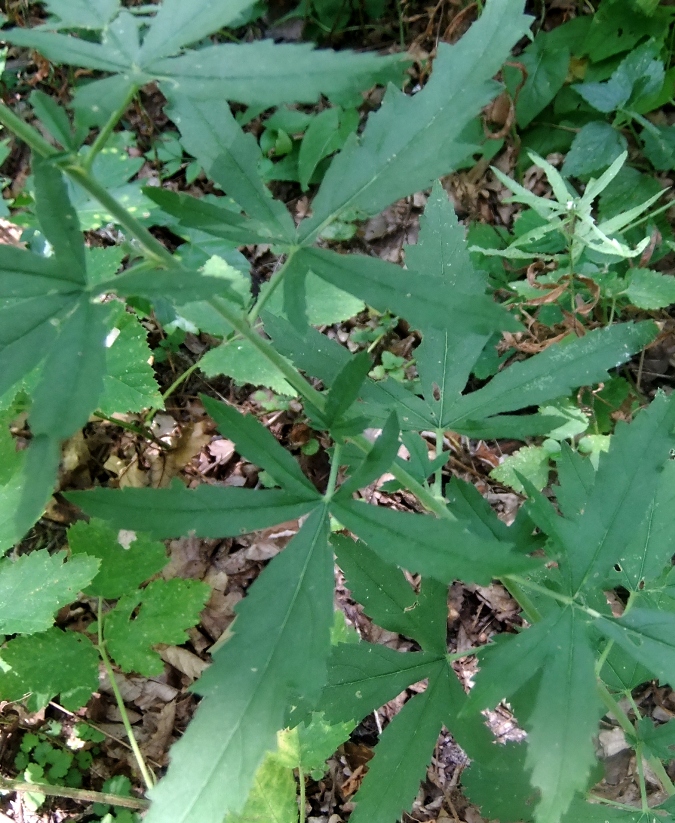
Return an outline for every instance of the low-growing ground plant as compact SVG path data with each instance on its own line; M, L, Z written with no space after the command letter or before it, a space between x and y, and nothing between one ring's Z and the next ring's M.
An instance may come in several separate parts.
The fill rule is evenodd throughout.
M654 678L675 687L675 628L671 528L675 403L662 393L614 431L608 448L571 449L560 431L570 393L612 383L611 373L656 338L655 322L620 322L619 306L606 326L571 334L529 358L490 365L496 337L524 330L518 308L495 301L487 272L472 263L471 249L439 179L481 151L472 141L483 108L503 90L494 78L531 27L520 0L488 0L478 20L455 45L439 44L429 82L412 97L390 83L378 111L303 162L310 124L298 150L298 179L306 187L331 152L307 216L298 223L265 185L269 169L259 143L239 125L226 100L259 107L315 102L322 93L347 113L357 93L378 81L401 78L403 60L270 43L202 44L207 35L232 24L253 4L164 1L161 6L124 9L116 0L48 0L49 19L39 28L2 30L6 41L38 50L51 60L106 74L77 89L70 108L34 95L31 108L47 137L3 104L0 123L31 148L30 249L0 246L1 544L8 551L36 521L55 487L61 444L97 415L162 407L139 318L153 311L166 330L201 330L223 340L200 361L200 369L298 398L315 443L331 443L329 478L318 489L265 426L228 404L203 395L203 408L240 455L265 472L260 487L99 488L65 493L91 520L68 530L69 556L42 550L1 561L2 631L11 637L0 650L0 697L39 707L56 694L66 706L81 707L95 687L96 662L148 674L158 671L157 643L180 643L208 596L201 583L153 578L167 560L159 540L182 536L229 538L298 518L300 530L251 585L229 633L211 649L212 663L192 688L203 699L158 784L137 752L151 802L148 823L233 823L277 810L279 820L305 819L304 781L360 720L414 683L427 682L385 728L355 802L352 823L394 823L412 804L440 731L447 728L472 761L462 778L465 790L487 818L538 823L673 820L675 789L663 764L672 758L672 721L656 728L631 701L633 688ZM544 160L554 198L538 198L506 177L501 179L544 220L498 254L505 259L542 256L527 246L560 234L564 246L544 251L574 284L587 253L597 267L639 256L650 242L646 233L636 243L621 236L658 198L650 196L618 215L599 219L592 204L624 167L620 155L579 194ZM153 186L140 193L152 207L122 202L103 180L127 138L115 129L134 93L157 80L184 151L221 193L198 198ZM477 438L545 438L557 444L555 505L515 466L513 475L529 498L510 527L500 520L473 485L443 476L445 431ZM485 585L499 579L522 608L523 629L467 652L447 653L447 591L453 580ZM398 199L429 188L418 241L405 249L405 267L329 245L347 225L380 212ZM415 380L391 357L376 365L367 351L353 353L317 330L367 308L408 321L421 340L413 351ZM605 802L591 790L599 776L593 740L603 717L612 715L636 753L641 807ZM413 640L418 650L402 653L352 637L333 615L335 561L352 594L375 624ZM96 600L95 640L53 626L55 612L81 592ZM528 736L525 743L496 745L481 713L507 699ZM90 250L81 233L92 201L123 236L118 245ZM269 245L281 264L257 294L240 246ZM365 502L363 491L388 473L409 495L406 511ZM468 695L452 665L471 653L481 666ZM671 799L650 810L645 782L645 762ZM9 427L20 412L26 415L30 445L17 453ZM186 241L172 254L149 229L165 225ZM436 435L434 454L420 433ZM69 664L49 667L53 654ZM299 812L292 772L299 777Z

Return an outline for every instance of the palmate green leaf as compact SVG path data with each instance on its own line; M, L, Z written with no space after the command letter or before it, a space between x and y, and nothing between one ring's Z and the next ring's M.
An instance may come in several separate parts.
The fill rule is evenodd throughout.
M243 415L235 409L203 395L202 401L206 410L215 421L222 434L233 440L240 454L266 470L285 490L301 498L315 502L320 499L319 493L302 472L294 458L283 448L270 432L251 415Z
M107 521L117 528L137 530L161 539L193 534L199 537L216 537L235 536L301 517L313 509L318 501L279 490L260 490L216 487L203 484L193 490L186 489L178 480L168 489L137 489L127 488L122 490L98 488L90 491L68 492L66 497L90 515Z
M82 556L66 561L65 551L52 555L44 548L21 556L13 561L6 559L0 561L0 634L31 634L44 631L52 626L56 611L74 600L80 590L84 589L96 575L99 564L94 556Z
M295 266L313 273L335 286L355 295L381 312L390 311L407 319L417 328L447 329L458 335L463 331L491 333L496 330L518 330L521 326L505 309L484 295L465 295L428 271L418 272L406 270L378 258L355 255L346 256L326 249L308 248L300 251L294 258Z
M455 46L440 44L431 78L422 91L410 98L390 87L379 111L370 117L361 139L350 137L341 153L332 161L313 204L313 216L301 224L298 235L303 243L310 244L334 218L348 209L355 209L367 215L376 214L398 199L428 187L432 182L453 170L471 152L472 147L461 143L463 129L500 90L492 78L508 58L512 48L528 31L531 19L522 14L523 4L518 0L489 0L480 18Z
M593 487L588 496L582 513L570 519L561 520L558 526L558 535L563 544L563 570L570 593L575 593L583 587L595 587L614 564L622 562L640 527L640 523L649 510L661 477L661 470L675 442L675 403L659 394L647 409L641 412L631 424L618 424L608 453L602 455Z
M283 203L274 199L260 178L258 165L262 157L260 149L253 135L244 133L234 118L225 99L202 102L196 101L183 94L169 94L169 106L166 112L180 129L183 147L195 157L211 179L222 187L242 208L250 217L267 227L272 236L291 243L295 235L295 227L290 214Z
M327 681L318 704L328 722L332 724L359 720L398 695L409 686L426 678L436 670L440 662L444 662L445 656L427 652L411 653L401 653L383 646L361 642L340 644L333 648L329 659Z
M194 687L204 697L187 731L173 749L168 774L151 793L153 804L146 818L149 823L201 823L222 820L227 813L241 811L264 753L273 747L277 731L284 725L285 715L298 699L314 703L326 679L326 661L330 652L330 631L333 620L333 555L328 542L328 516L323 507L312 514L288 546L270 562L239 605L232 637L214 655L214 662Z
M99 559L100 565L92 583L83 591L87 594L108 599L116 599L133 590L146 580L161 570L168 562L166 550L163 544L132 532L121 533L112 529L101 521L92 518L89 522L79 521L69 528L67 534L68 542L72 555L76 558L83 556Z
M137 672L148 677L161 674L164 667L162 659L152 648L159 644L181 644L188 639L187 630L199 623L199 615L210 595L209 587L200 581L175 578L170 580L155 580L144 589L123 596L112 611L106 613L104 621L104 636L109 653L125 672Z
M351 816L352 823L392 823L400 818L403 812L410 810L429 761L442 726L446 706L449 698L447 684L449 674L447 665L440 661L435 672L430 673L429 682L426 690L410 699L393 719L381 735L364 781L354 798L357 806Z
M339 522L363 540L387 562L396 564L412 572L432 577L444 583L459 579L486 585L494 578L531 568L534 561L510 551L511 545L488 538L478 537L469 530L465 522L407 513L343 498L338 494L331 505L331 512Z
M504 638L481 656L481 669L476 679L476 685L469 698L468 706L475 709L491 706L515 693L541 671L541 677L537 685L536 698L529 717L523 718L528 731L528 750L526 764L532 771L531 783L542 793L535 815L536 823L558 823L577 792L583 790L595 757L592 738L603 710L595 686L595 656L584 617L571 607L549 613L548 617L513 638Z
M366 306L362 300L318 277L310 271L305 278L305 293L307 320L312 326L332 325L351 318L363 311ZM284 309L283 290L276 288L274 277L262 286L261 296L266 288L272 288L272 293L266 303L266 312L275 316L285 317Z
M460 432L463 420L475 420L529 406L537 406L566 395L579 385L589 385L608 379L607 370L619 366L654 338L655 327L650 321L636 324L620 324L593 331L581 338L572 338L550 347L527 360L513 364L499 373L484 387L459 399L447 412L442 426Z
M0 698L7 700L19 700L30 693L27 705L29 711L37 711L47 705L56 695L60 695L60 702L67 709L73 711L86 704L92 694L98 687L98 652L89 640L81 634L51 628L46 631L28 636L20 636L10 641L2 650L0 657L2 664L0 675Z
M103 378L103 391L98 403L98 408L107 415L116 413L140 412L146 409L162 409L164 404L153 370L148 361L152 354L147 342L147 331L133 315L126 313L119 318L115 327L119 332L105 350L105 372Z
M675 613L636 607L629 611L622 617L616 620L600 617L594 623L598 630L615 642L635 660L644 666L662 682L672 685L675 681Z
M399 568L384 561L364 543L339 535L334 535L332 541L338 563L345 576L346 584L355 599L363 605L365 613L379 626L418 641L424 650L442 655L446 651L447 589L444 584L439 584L437 591L442 596L437 596L432 583L432 597L426 600L431 602L432 608L425 604L426 580L419 596L413 589Z

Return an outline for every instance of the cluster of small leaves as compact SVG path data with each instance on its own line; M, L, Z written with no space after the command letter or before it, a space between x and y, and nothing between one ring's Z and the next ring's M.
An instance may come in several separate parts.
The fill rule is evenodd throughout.
M568 448L560 429L566 400L574 390L601 382L657 336L654 322L616 324L562 340L529 359L513 362L471 392L497 335L523 329L517 315L488 296L488 273L474 266L461 227L440 184L432 186L417 244L405 249L406 269L366 255L340 253L317 241L344 236L345 226L431 185L481 151L472 142L481 109L502 90L493 79L531 25L520 0L488 0L480 18L453 47L440 43L429 82L412 97L392 85L360 133L340 127L361 88L401 74L402 60L263 43L193 45L251 8L250 0L224 4L167 0L155 9L123 9L117 0L47 0L50 17L42 28L6 31L8 41L38 49L50 59L110 74L76 89L74 117L36 94L32 108L60 149L34 141L34 211L40 234L30 251L0 247L0 396L10 396L2 407L2 537L10 546L38 516L53 488L60 443L84 425L93 411L141 410L161 402L147 375L147 350L142 329L129 309L155 312L167 328L208 331L224 341L201 361L206 374L221 373L303 399L307 421L334 441L332 478L322 494L263 425L206 396L204 407L241 456L266 471L268 489L176 484L167 489L95 489L66 495L96 520L69 529L70 559L43 550L0 563L0 632L17 635L0 650L0 695L39 708L57 693L66 707L81 707L96 686L98 651L88 637L53 626L55 612L78 594L115 602L95 629L107 652L122 669L152 676L162 670L155 645L182 642L208 596L199 582L159 579L139 588L167 562L160 539L180 536L231 537L301 517L302 526L287 547L269 563L238 606L236 623L194 689L202 698L194 719L173 749L168 774L153 791L148 823L208 823L264 814L269 785L292 820L291 770L312 771L356 722L415 682L428 681L386 728L357 797L354 822L392 823L411 807L441 727L447 727L473 762L463 782L487 817L544 822L647 819L649 813L588 804L583 797L594 776L593 736L608 700L653 677L675 686L674 618L669 519L675 403L661 395L590 459ZM125 212L98 179L125 137L114 137L108 155L84 143L91 125L113 124L136 89L157 79L184 150L223 194L196 198L159 188L146 188L149 222L163 222L187 241L174 257L156 245L129 208ZM421 431L486 438L548 435L556 450L560 514L517 467L511 468L530 500L508 528L473 487L454 479L442 489L443 453L430 456ZM556 200L526 200L540 220L528 242L563 238L567 245L546 250L582 265L584 253L626 260L648 244L621 234L659 191L597 221L591 203L624 172L622 151L580 197L546 164ZM315 101L321 92L337 105L314 117L297 151L298 181L308 186L322 163L322 179L307 216L297 227L283 203L271 197L262 148L234 117L225 99L260 108ZM517 593L530 627L481 649L476 687L467 697L452 668L446 645L447 586L456 579L484 585L496 577ZM410 385L363 353L354 355L313 327L351 316L365 306L406 319L422 337L413 354L418 379ZM652 42L607 78L585 79L574 99L614 94L614 110L635 120L660 75ZM421 650L403 654L364 642L332 642L335 558L355 599L376 623L415 641ZM565 81L543 102L538 83L568 70L572 49L539 34L521 58L546 72L529 71L515 110L522 126L542 112ZM82 242L82 203L92 195L136 245L93 253ZM430 514L379 507L353 497L388 472L418 495ZM528 733L527 744L496 747L480 712L508 698ZM269 244L286 262L255 299L240 245ZM638 717L629 737L639 754L668 759L673 734ZM8 429L19 405L28 408L31 446L17 455ZM590 53L607 34L606 1L584 35ZM658 40L664 19L641 3L635 12ZM625 597L624 616L614 618L602 593L611 588ZM639 43L650 31L625 46L623 29L616 27L617 55ZM267 119L278 146L284 109ZM300 372L321 380L323 391L312 388ZM668 802L658 810L660 820L673 820ZM402 570L422 576L414 589ZM126 544L130 530L150 535ZM648 289L649 272L633 285ZM380 428L374 444L362 434ZM508 181L520 198L533 197Z

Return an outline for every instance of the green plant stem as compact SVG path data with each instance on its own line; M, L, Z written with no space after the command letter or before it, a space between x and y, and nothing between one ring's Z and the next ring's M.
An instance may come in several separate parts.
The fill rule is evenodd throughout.
M85 171L90 172L94 161L96 157L104 147L108 140L113 130L126 111L134 96L136 95L138 88L134 85L127 94L119 108L113 113L105 124L101 129L91 146L83 162L83 167Z
M675 792L675 788L662 763L655 755L646 754L643 749L643 755L655 773L659 778L663 787L671 797ZM641 714L637 705L634 700L630 690L626 690L625 694L635 714L637 720L641 719Z
M46 158L59 156L61 153L46 140L42 136L39 132L24 121L13 112L4 104L0 103L0 123L13 133L30 147L34 152L42 157Z
M47 796L61 797L68 798L85 803L102 803L137 810L145 810L150 806L149 801L139 798L127 797L109 793L40 783L34 783L10 779L0 776L0 788L3 792L10 791L23 792L21 793L38 792Z
M305 777L304 771L300 765L298 768L299 800L299 823L305 823L306 817L306 800Z
M103 634L103 599L98 598L98 622L97 626L98 636L98 650L105 666L121 717L129 742L147 789L152 789L155 784L154 776L148 767L135 737L126 709L123 698L118 687L112 665L106 649Z
M443 499L442 488L442 474L443 468L442 466L435 470L433 489L434 496L439 499ZM436 431L436 458L442 453L443 445L444 433L442 429L438 428Z
M143 439L150 440L164 450L168 449L167 445L160 440L150 431L146 428L132 424L122 420L116 419L98 410L93 412L94 416L118 426L124 429L132 432L142 437Z
M268 288L264 289L247 315L249 323L253 324L260 315L263 309L273 294L282 283L285 273L288 269L295 255L302 248L298 246L289 249L286 259L277 273L273 275L269 282Z
M324 501L329 502L332 498L336 489L342 446L341 444L336 442L334 446L329 478L325 495L324 496Z
M641 808L643 813L648 813L649 809L648 798L644 773L643 750L643 746L639 741L635 748L636 756L636 761L641 799Z
M628 716L611 694L605 685L602 681L598 681L597 686L599 695L606 708L615 718L625 733L633 740L635 736L635 729Z

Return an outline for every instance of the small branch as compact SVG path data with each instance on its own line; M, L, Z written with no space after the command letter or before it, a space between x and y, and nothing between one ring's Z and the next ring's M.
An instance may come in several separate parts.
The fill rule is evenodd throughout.
M87 172L90 172L94 161L98 154L104 147L113 130L127 109L138 90L134 84L120 106L111 116L103 127L90 147L88 152L84 160L83 167Z
M22 793L37 792L47 796L51 796L68 798L85 803L101 803L138 810L145 810L150 806L149 801L139 798L127 797L103 792L37 783L33 783L10 779L0 776L0 790L5 791L14 791Z

